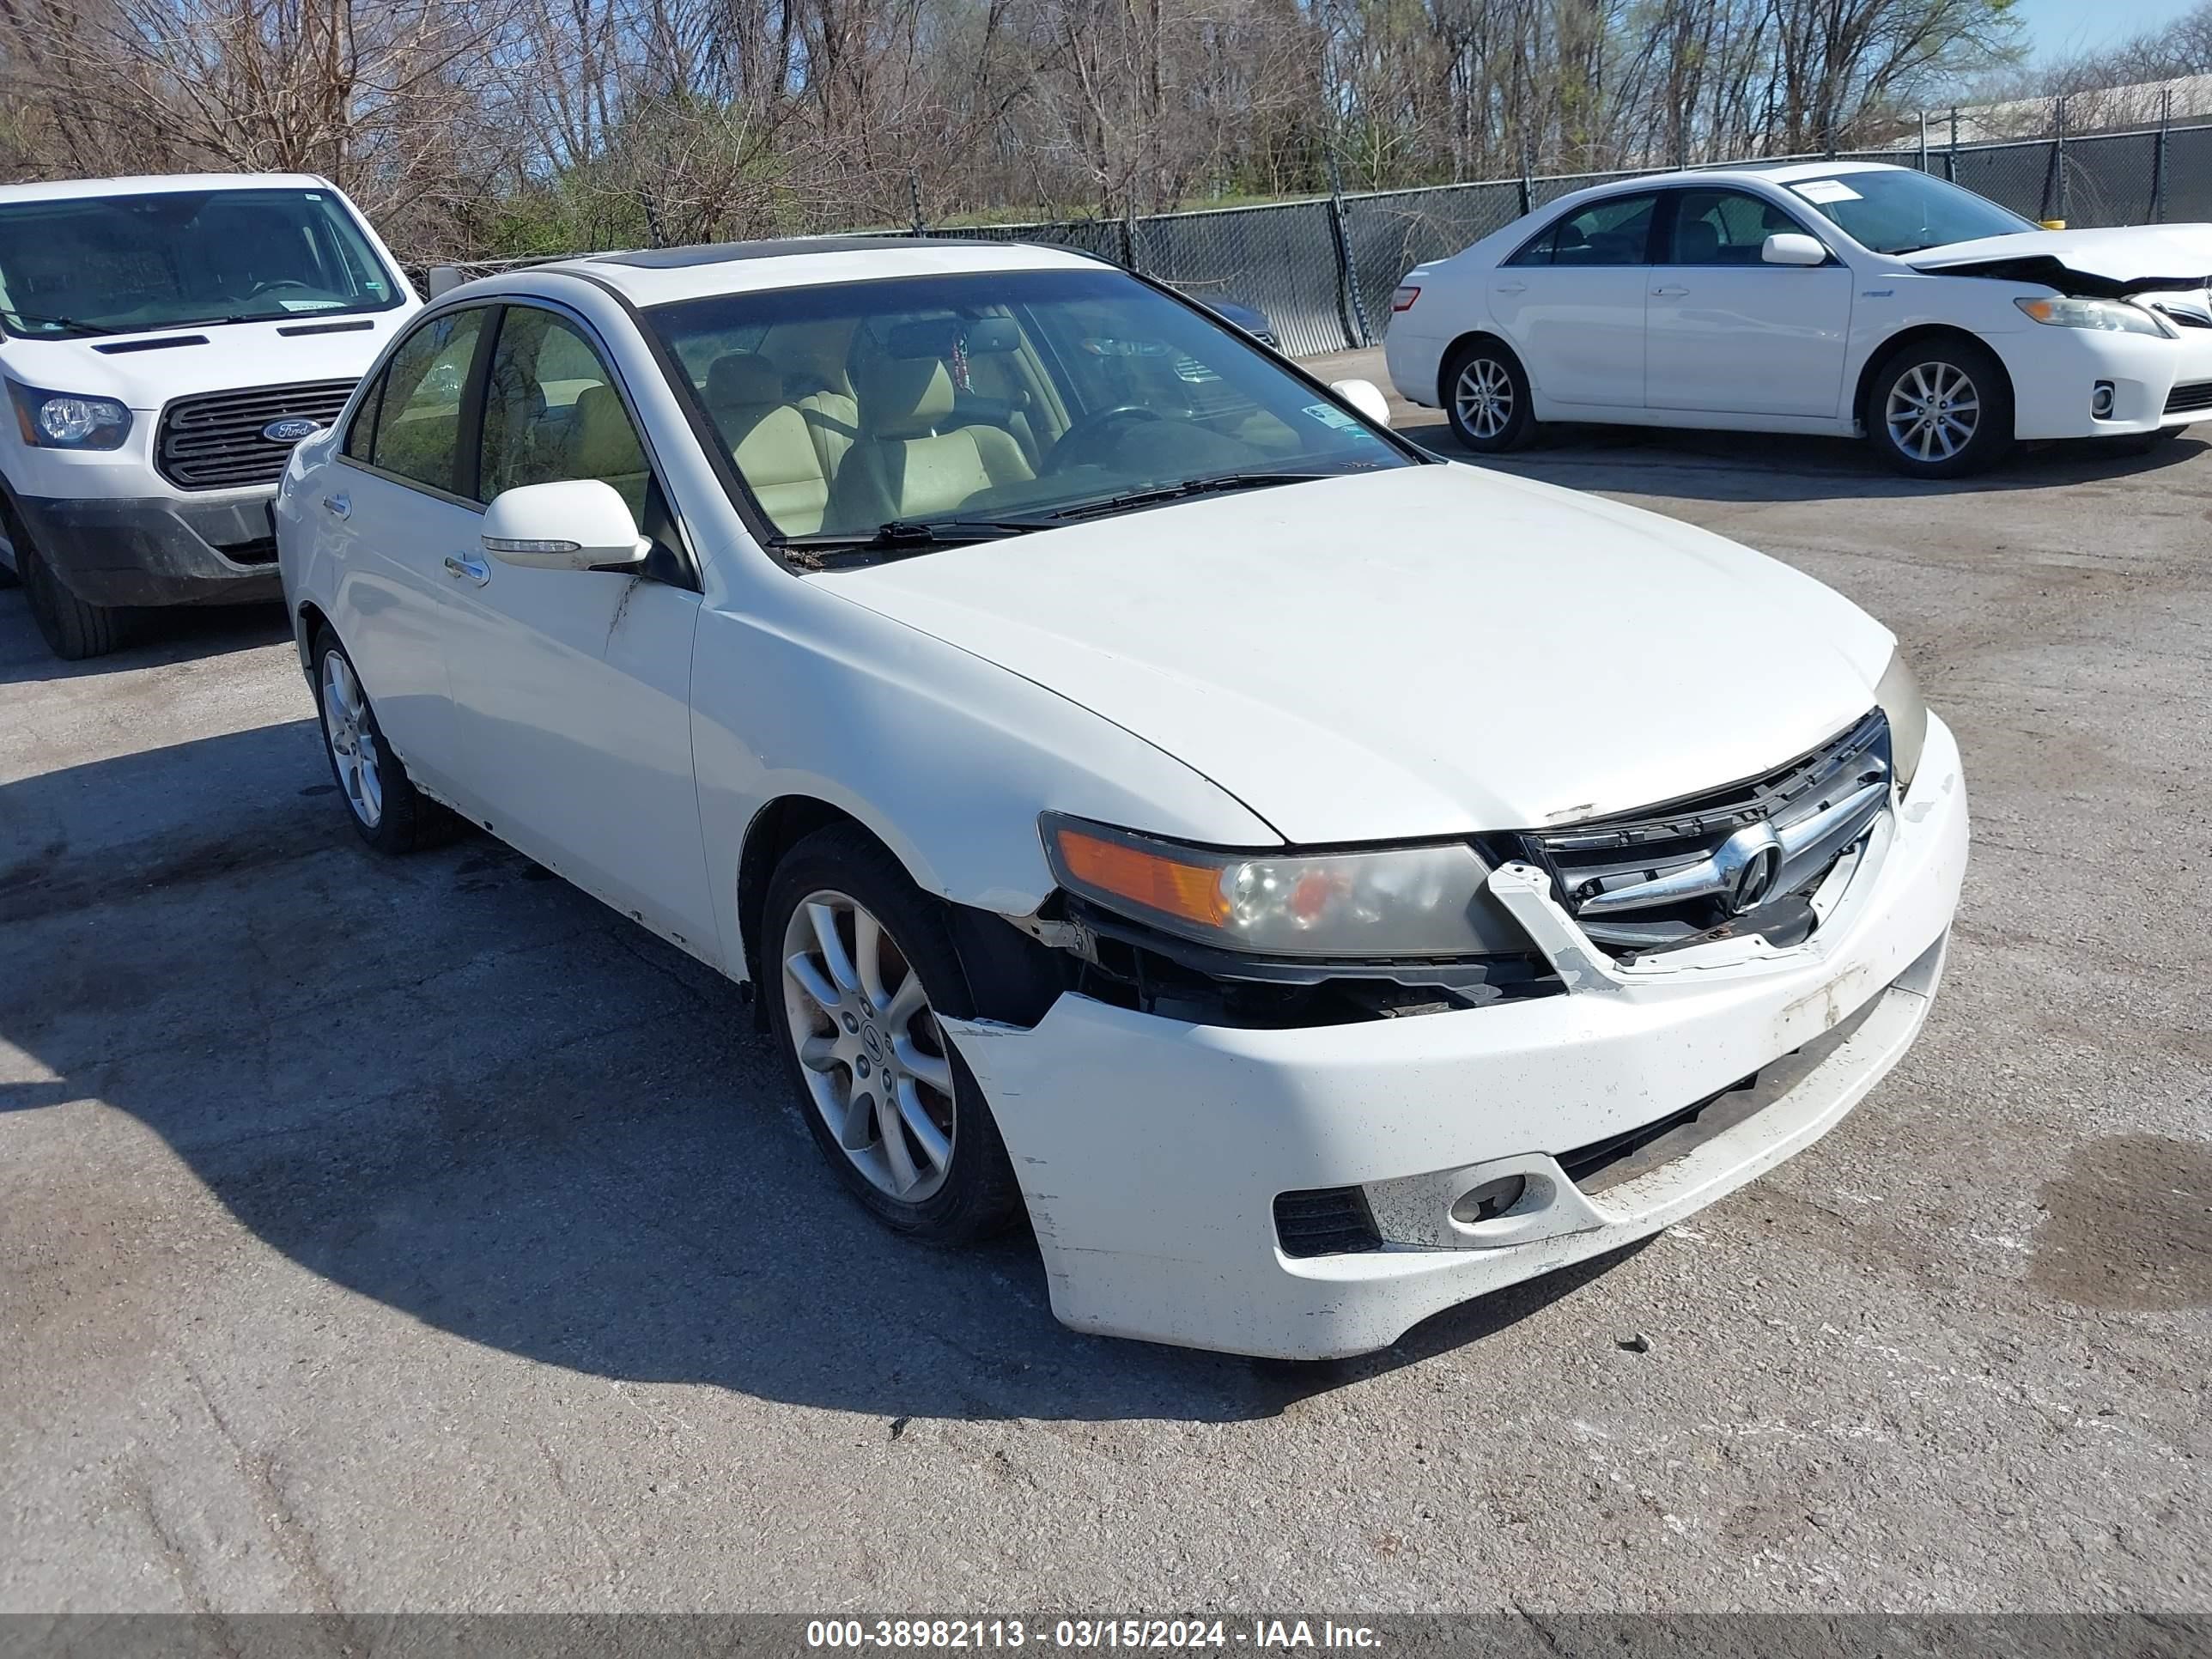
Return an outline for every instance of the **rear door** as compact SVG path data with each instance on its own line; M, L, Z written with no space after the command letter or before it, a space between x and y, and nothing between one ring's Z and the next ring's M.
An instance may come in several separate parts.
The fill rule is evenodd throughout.
M595 477L616 488L656 549L645 575L529 568L501 563L476 546L445 580L448 599L447 653L463 763L483 817L510 843L710 962L720 956L705 869L690 743L690 674L701 600L690 556L627 395L588 323L562 308L510 301L498 323L482 396L480 446L468 457L471 490L486 504L510 487Z
M1650 243L1658 196L1648 191L1606 198L1556 220L1492 273L1488 287L1489 307L1498 327L1518 353L1537 392L1549 402L1633 408L1644 402L1644 305L1650 276Z
M454 763L454 732L444 634L449 578L442 566L445 554L478 541L481 508L459 491L463 403L489 313L483 307L439 313L416 325L398 347L381 375L362 401L337 464L323 473L321 493L303 507L337 570L331 619L375 708L385 737L419 781L444 799L464 799Z
M1646 404L1654 409L1833 417L1838 410L1853 294L1852 272L1832 256L1820 266L1786 266L1763 263L1763 246L1771 234L1814 234L1784 208L1741 189L1699 187L1674 191L1661 225L1660 258L1651 270L1645 346Z

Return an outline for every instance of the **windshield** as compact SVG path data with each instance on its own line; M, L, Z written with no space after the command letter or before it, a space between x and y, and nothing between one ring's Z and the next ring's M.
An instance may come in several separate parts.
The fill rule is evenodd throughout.
M400 304L402 292L343 204L329 191L246 188L22 202L0 206L0 325L14 335L50 338L284 317L381 310Z
M901 538L908 550L924 550L944 538L915 532L951 524L1004 535L1214 489L1251 488L1415 464L1406 452L1304 381L1242 334L1118 271L1104 269L923 276L745 293L662 306L647 313L755 503L783 539Z
M1788 187L1865 248L1885 254L1903 254L1953 243L2038 230L2039 226L1962 187L1915 170L1878 170L1792 181Z

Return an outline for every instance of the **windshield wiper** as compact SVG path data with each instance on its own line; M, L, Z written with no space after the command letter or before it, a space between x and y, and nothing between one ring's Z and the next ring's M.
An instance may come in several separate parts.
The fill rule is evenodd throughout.
M137 330L96 325L66 317L43 315L9 309L0 313L20 325L34 325L66 329L77 334L102 336L141 331Z
M1243 471L1189 480L1176 484L1136 490L1075 504L1055 511L1048 515L1052 520L1066 521L1104 516L1200 495L1319 481L1344 475L1293 471Z
M881 524L872 532L857 534L827 532L785 537L776 544L782 548L819 554L839 552L872 553L897 556L1009 538L1049 527L1046 521L998 520L954 519L934 520L892 520Z

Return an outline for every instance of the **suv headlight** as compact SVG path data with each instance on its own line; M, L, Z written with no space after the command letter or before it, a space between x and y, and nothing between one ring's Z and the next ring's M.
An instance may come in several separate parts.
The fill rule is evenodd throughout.
M1893 766L1901 793L1909 789L1921 759L1927 732L1928 710L1912 672L1899 651L1894 654L1877 685L1877 702L1887 719L1891 733Z
M2018 298L2014 303L2033 320L2050 325L2174 337L2172 330L2146 308L2123 301L2059 296L2046 298Z
M113 398L44 390L28 386L10 379L8 383L23 442L36 447L112 451L120 447L131 431L132 414L125 405Z
M1529 943L1486 888L1489 866L1465 842L1349 851L1220 850L1164 841L1048 812L1039 821L1048 860L1061 887L1115 914L1218 949L1259 954L1329 958L1437 958L1526 951Z

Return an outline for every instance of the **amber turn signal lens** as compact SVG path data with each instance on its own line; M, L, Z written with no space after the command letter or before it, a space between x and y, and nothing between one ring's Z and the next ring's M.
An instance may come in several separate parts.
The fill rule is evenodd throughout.
M1231 913L1218 868L1182 862L1062 826L1056 830L1059 852L1068 873L1082 883L1147 908L1211 927L1221 927Z

